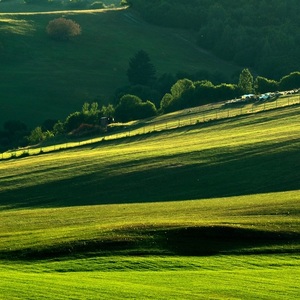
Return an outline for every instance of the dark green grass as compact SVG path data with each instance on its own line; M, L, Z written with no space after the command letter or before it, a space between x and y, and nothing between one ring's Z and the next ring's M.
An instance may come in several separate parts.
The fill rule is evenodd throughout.
M5 25L0 32L2 49L2 54L0 58L2 66L0 96L0 120L15 119L20 119L30 125L34 125L47 119L65 118L68 114L76 110L80 110L82 105L86 101L91 101L107 102L117 88L128 84L126 74L129 60L138 50L143 49L148 52L153 63L156 67L159 75L166 72L175 73L181 70L192 73L200 69L208 70L214 72L222 69L225 74L230 76L237 68L201 51L188 41L184 41L181 36L185 34L169 29L164 29L147 24L127 10L103 12L66 12L57 14L15 15L0 15L0 22ZM62 15L79 23L82 28L82 35L67 43L50 40L46 35L45 29L49 21Z

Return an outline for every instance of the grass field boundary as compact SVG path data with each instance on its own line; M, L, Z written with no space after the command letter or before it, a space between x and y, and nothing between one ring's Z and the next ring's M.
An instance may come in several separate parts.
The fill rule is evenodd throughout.
M224 120L242 116L254 114L266 111L288 107L300 104L300 95L290 95L271 101L262 101L251 103L239 103L232 105L226 105L226 101L224 102L215 103L187 109L149 119L135 121L130 123L121 130L103 134L100 136L83 140L69 140L53 145L40 145L36 146L11 150L0 154L0 160L16 159L34 155L38 155L51 152L65 150L97 143L105 141L117 140L157 132L161 132L171 130L175 130L179 128L212 122L219 120Z

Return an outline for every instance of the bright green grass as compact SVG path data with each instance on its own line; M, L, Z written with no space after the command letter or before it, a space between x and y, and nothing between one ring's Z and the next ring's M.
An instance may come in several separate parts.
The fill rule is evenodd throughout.
M168 258L164 257L131 258L117 257L89 259L80 259L71 261L22 264L14 264L1 268L0 272L1 276L0 287L1 294L4 299L254 299L297 299L299 295L298 285L299 271L299 256L241 256L193 258L179 257Z
M107 253L101 257L101 248L86 257L88 249L77 257L70 246L69 254L61 259L27 260L14 260L14 255L8 260L0 260L0 292L4 299L158 299L254 299L298 299L298 278L300 274L299 254L289 254L292 248L299 247L299 238L293 246L289 243L282 245L262 246L257 248L240 249L237 256L232 250L222 253L224 255L191 257L172 255L165 256L162 252L155 255L135 256L126 251L120 256ZM51 209L40 209L5 211L0 212L1 242L1 254L8 247L12 253L16 248L31 249L44 249L48 247L58 247L60 243L71 246L73 241L100 239L120 239L121 236L141 239L141 228L152 230L161 228L166 231L175 227L224 225L239 228L251 228L272 232L299 233L299 191L291 192L209 200L145 204L115 205ZM273 254L259 254L269 249ZM226 238L222 238L222 242L226 242ZM252 254L246 255L247 251Z
M264 232L283 234L299 234L299 212L299 191L292 192L261 194L241 197L223 198L211 200L200 200L163 203L87 206L53 209L5 210L0 213L0 223L1 233L0 254L9 255L15 253L22 256L21 250L29 254L34 253L41 256L53 253L63 254L66 249L68 254L76 254L78 247L82 246L84 251L98 251L105 253L110 253L111 249L106 247L108 242L115 242L121 244L127 242L132 242L133 247L125 247L119 250L127 252L137 251L162 254L176 252L172 247L173 243L169 245L160 244L161 230L171 231L180 228L204 228L213 226L219 228L220 234L226 236L226 228L236 228L240 230L257 230ZM282 245L280 238L276 244L269 244L266 237L266 244L260 245L261 249L279 251L296 249L298 244ZM255 242L237 247L234 245L223 248L216 252L224 252L257 251ZM178 239L183 238L185 233L178 231ZM95 250L89 241L93 241L98 243ZM202 238L202 231L193 235L198 238ZM213 231L214 235L219 231ZM206 245L199 245L200 248Z
M295 106L188 128L107 142L81 148L8 161L0 162L0 277L0 294L3 299L258 299L295 299L299 297L298 279L300 275L299 260L300 209L299 164L299 107ZM102 203L122 203L128 204L103 205Z
M212 72L220 70L229 76L239 68L219 60L207 53L202 52L190 42L182 39L185 34L172 29L165 29L150 25L142 21L129 10L117 10L104 12L87 11L83 12L68 12L53 14L18 14L10 15L0 14L0 20L4 26L1 35L2 58L0 114L0 120L14 119L19 118L30 125L34 125L47 119L64 118L73 111L80 110L83 103L89 101L107 102L109 98L117 88L128 84L126 74L129 60L140 48L148 52L153 63L156 67L159 75L166 73L176 73L182 70L192 73L200 69L208 70ZM46 36L45 29L49 21L63 15L70 18L81 24L82 30L82 35L67 43L53 41Z

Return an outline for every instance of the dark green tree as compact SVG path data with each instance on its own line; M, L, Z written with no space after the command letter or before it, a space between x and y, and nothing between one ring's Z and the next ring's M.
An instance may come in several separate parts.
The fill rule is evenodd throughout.
M293 72L281 78L280 82L279 83L280 90L288 90L300 88L300 72Z
M65 132L69 132L79 127L79 126L85 122L85 117L83 113L81 112L73 112L67 117L65 122L64 125Z
M155 81L156 75L156 70L154 66L151 62L149 55L143 50L141 50L135 54L130 60L129 63L129 67L127 71L127 75L129 82L133 85L146 85L150 86Z
M157 111L155 105L151 101L147 100L148 101L144 102L140 105L139 112L139 119L144 118L146 118L151 117L156 115Z
M252 93L253 93L254 89L254 82L253 77L249 69L245 68L246 69L243 69L239 77L238 87L239 87L241 93L245 94Z
M142 104L142 100L138 97L134 95L127 94L127 95L122 96L118 105L116 106L115 113L116 120L123 122L126 122L131 120L138 119L138 109L141 104Z
M195 87L193 81L190 80L186 78L182 79L180 79L172 86L170 90L171 94L166 94L163 98L160 106L166 110L164 111L173 111L193 106L194 104L194 93Z
M170 107L171 107L171 104L174 99L174 98L170 93L166 93L163 97L160 103L160 110L164 112L168 112Z
M115 114L116 120L123 122L145 118L156 115L156 110L155 105L151 102L149 101L143 102L138 96L128 94L123 96L120 100L120 101L115 110Z
M215 96L215 87L212 82L211 82L207 80L200 80L202 81L197 81L194 83L195 87L195 96L196 105L200 105L208 103L213 101Z
M258 93L274 92L278 90L278 83L277 81L266 78L265 77L257 76L255 80L255 91Z

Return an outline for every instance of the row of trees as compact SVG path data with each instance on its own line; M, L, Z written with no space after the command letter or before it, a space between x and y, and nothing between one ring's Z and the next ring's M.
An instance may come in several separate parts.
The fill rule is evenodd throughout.
M78 136L102 132L106 129L107 121L114 119L119 122L127 122L133 120L151 117L160 114L214 102L236 98L244 94L253 93L259 94L267 92L296 89L300 87L300 72L293 72L288 75L284 76L278 81L259 76L254 78L249 69L242 69L237 83L225 83L215 84L211 81L207 80L193 80L189 78L177 78L169 74L165 74L158 78L156 75L156 68L151 62L149 55L144 51L140 49L129 61L127 75L130 85L122 88L117 91L115 98L115 102L106 106L99 107L97 101L91 104L85 103L80 111L73 112L63 120L47 120L40 126L31 131L27 129L26 125L18 121L10 121L5 123L2 132L0 129L0 144L3 148L9 148L28 144L35 144L47 139L60 135L67 135Z
M199 46L212 52L219 57L249 68L253 68L260 74L264 76L278 79L284 75L300 68L300 33L298 29L300 24L300 8L298 0L263 0L259 1L253 0L217 0L213 1L207 0L154 0L150 1L138 0L123 0L128 4L148 21L163 26L184 28L197 34L195 41Z
M29 144L36 144L43 141L57 136L66 135L80 136L82 135L99 133L104 131L108 120L112 119L115 113L115 109L112 105L102 106L100 109L95 101L93 104L84 103L81 111L77 111L72 113L63 120L53 120L49 119L45 121L39 126L30 131L27 126L23 122L16 120L11 120L4 123L3 128L0 132L0 148L2 151L8 149L20 146L25 146ZM102 118L105 118L106 124L101 124Z
M167 112L189 107L196 106L212 102L227 100L251 93L259 94L267 92L271 92L295 89L300 87L300 72L293 72L288 75L282 77L279 81L260 76L259 75L255 79L248 68L243 69L240 74L236 83L220 83L214 84L211 80L205 79L193 79L194 76L190 76L180 77L180 74L175 77L169 74L165 74L157 79L155 66L151 62L149 55L145 51L141 50L130 59L127 74L130 85L118 91L116 105L124 94L132 94L139 97L143 102L150 101L154 103L159 112ZM133 118L125 117L126 121Z

